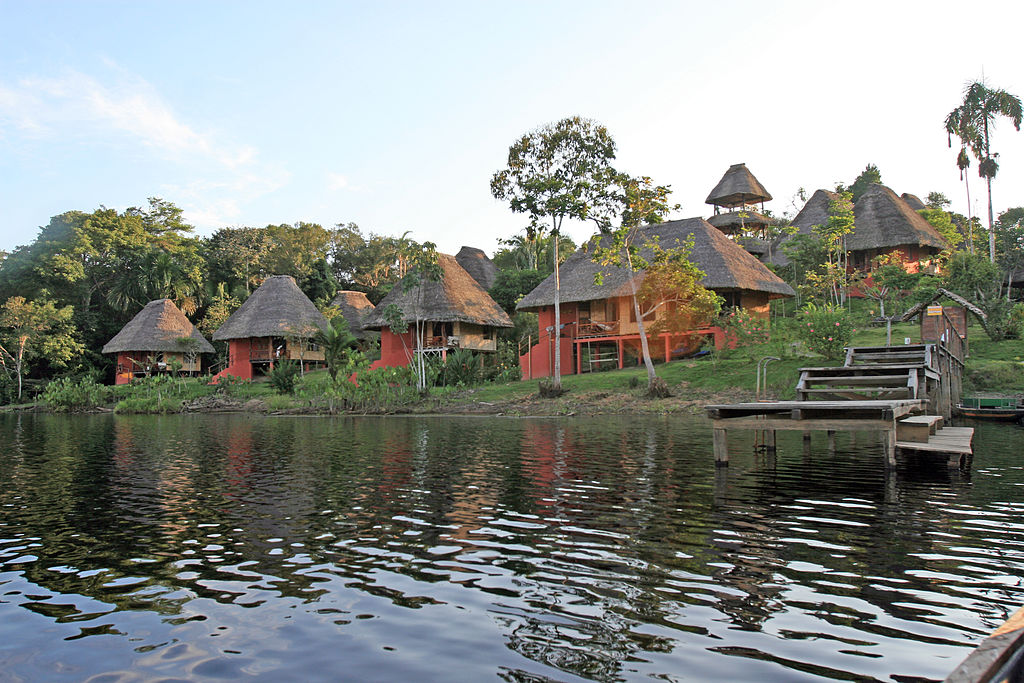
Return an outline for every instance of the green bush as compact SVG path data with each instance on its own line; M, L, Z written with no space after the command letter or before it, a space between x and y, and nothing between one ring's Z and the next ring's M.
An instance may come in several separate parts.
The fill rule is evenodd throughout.
M832 360L840 358L844 355L844 348L850 345L853 334L856 330L848 312L843 309L827 305L821 306L809 303L800 314L798 330L799 337L809 350Z
M285 394L289 395L294 394L297 380L299 376L300 370L299 364L290 360L282 360L275 363L273 368L267 373L268 380L272 387L280 394Z
M118 414L166 414L180 411L182 402L178 399L167 396L151 395L136 396L126 398L118 402L113 411Z
M459 349L447 354L440 375L441 383L445 386L469 386L479 383L481 379L481 364L474 352L467 349Z
M110 392L109 388L96 382L90 375L77 380L66 377L57 378L48 383L44 389L42 398L53 410L60 411L89 410L105 403Z
M736 348L763 344L769 340L769 320L754 316L744 309L734 307L730 312L720 317L718 324L735 343Z

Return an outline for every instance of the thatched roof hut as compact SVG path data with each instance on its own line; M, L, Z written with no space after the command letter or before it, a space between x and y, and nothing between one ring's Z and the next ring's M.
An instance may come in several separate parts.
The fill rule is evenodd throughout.
M364 318L364 327L371 329L382 329L388 324L383 315L383 311L389 304L395 304L401 309L405 318L410 320L416 317L422 320L437 322L462 322L493 327L512 327L513 323L509 317L481 286L457 261L455 257L447 254L438 254L438 263L443 271L439 281L424 280L420 286L404 292L401 286L396 286L378 305L375 310Z
M747 168L744 163L731 165L719 182L707 197L706 203L721 207L730 208L772 200L772 196Z
M899 246L916 245L940 250L946 248L946 242L936 230L906 202L887 187L879 184L872 184L854 205L855 228L846 241L847 249L852 251L892 249ZM829 203L838 197L836 193L819 189L811 197L791 223L798 229L796 234L811 234L814 226L827 224ZM787 265L789 261L784 254L782 248L788 237L773 246L771 262L780 265Z
M941 250L948 246L940 234L919 214L889 188L879 184L872 184L858 200L854 206L855 222L854 232L847 238L847 248L852 251L875 249L886 249L904 245L916 245Z
M901 198L909 207L915 211L919 211L927 208L927 206L920 198L913 194L909 193L902 193Z
M211 353L215 351L211 345L170 299L161 299L150 302L123 327L102 349L102 353L116 353L137 351L152 352L176 352L195 351L199 353ZM181 342L186 338L192 342Z
M498 269L482 250L464 245L455 256L457 263L473 277L484 290L488 290L493 286L498 274Z
M681 246L692 236L694 244L689 259L706 274L699 283L707 288L718 291L750 291L767 293L770 298L795 296L793 289L744 249L702 218L690 218L645 227L641 229L644 239L657 237L659 246L665 249ZM560 298L563 303L597 300L630 294L628 269L598 265L592 260L589 252L581 249L570 256L560 268ZM536 310L554 304L555 285L553 274L517 303L517 310ZM602 273L602 285L595 285L595 274Z
M299 288L292 276L269 276L250 296L213 334L214 341L262 337L311 336L316 328L326 329L328 322Z
M374 306L363 292L344 290L339 292L332 301L331 305L338 308L341 314L348 323L349 330L357 339L378 338L379 333L364 329L364 320L374 310Z

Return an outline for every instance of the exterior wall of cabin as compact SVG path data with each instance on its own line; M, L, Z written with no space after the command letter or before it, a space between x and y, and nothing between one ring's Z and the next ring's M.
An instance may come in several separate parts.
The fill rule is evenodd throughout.
M280 359L301 360L308 371L313 364L323 362L324 354L322 350L306 341L304 349L299 346L305 342L269 337L254 337L228 340L228 367L217 376L229 375L245 380L254 378L254 363L266 363L272 368L275 361Z
M613 298L561 304L562 335L559 341L561 352L561 375L575 374L578 370L578 359L575 352L576 339L601 338L603 343L617 345L620 368L625 350L640 355L639 329L631 296L622 296ZM553 376L555 345L553 333L554 305L538 310L538 336L520 358L523 380ZM674 355L695 351L705 337L712 338L717 349L731 344L722 330L716 327L707 327L685 333L661 335L657 338L648 338L652 357L669 359ZM757 317L767 318L769 314L769 297L767 293L743 291L735 293L736 302ZM647 325L659 318L660 310L644 318Z
M197 353L193 361L188 361L184 352L164 352L130 351L128 352L119 352L116 359L115 378L115 385L127 384L135 377L144 376L148 368L151 374L171 371L171 364L176 362L181 364L181 372L196 373L201 372L201 357Z
M495 351L497 347L495 329L491 327L462 322L440 323L427 321L422 327L424 348L444 349L443 353L460 348L478 351ZM414 325L410 325L408 330L399 336L386 327L381 330L381 357L371 365L371 369L382 367L402 367L410 363L416 347Z

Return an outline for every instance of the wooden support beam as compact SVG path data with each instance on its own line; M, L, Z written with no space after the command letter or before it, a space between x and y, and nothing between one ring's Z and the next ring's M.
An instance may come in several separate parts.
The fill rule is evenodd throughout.
M715 428L713 431L713 447L716 465L720 467L729 465L729 460L727 434L726 429Z

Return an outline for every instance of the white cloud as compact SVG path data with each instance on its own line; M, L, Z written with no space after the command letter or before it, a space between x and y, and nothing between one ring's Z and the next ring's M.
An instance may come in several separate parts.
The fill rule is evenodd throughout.
M0 135L17 136L28 142L40 140L91 144L106 147L140 147L168 164L160 170L169 178L189 178L182 182L169 182L160 189L168 198L183 207L189 220L201 227L222 226L238 219L244 205L287 184L290 178L288 171L260 161L258 148L230 140L214 131L205 130L182 118L150 83L112 63L108 63L109 70L102 79L76 71L68 71L59 76L28 76L8 85L0 81Z
M350 185L347 177L341 174L328 172L327 177L327 185L329 190L334 191L348 189L350 189Z

